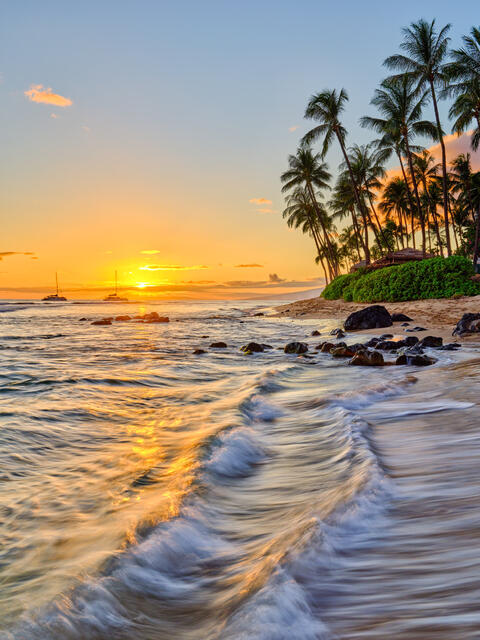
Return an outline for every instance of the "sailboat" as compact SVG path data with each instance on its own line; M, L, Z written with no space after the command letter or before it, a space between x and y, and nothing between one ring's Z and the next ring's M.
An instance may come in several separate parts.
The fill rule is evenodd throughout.
M51 302L56 302L67 301L67 298L63 296L59 295L58 276L56 271L55 275L56 279L56 293L54 294L49 294L41 300Z
M104 298L104 301L109 302L128 302L128 298L122 297L118 295L117 278L117 271L115 271L115 292L108 295Z

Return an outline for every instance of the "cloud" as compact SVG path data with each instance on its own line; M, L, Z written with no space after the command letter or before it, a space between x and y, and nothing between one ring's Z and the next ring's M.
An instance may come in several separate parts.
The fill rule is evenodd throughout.
M174 271L189 270L193 270L208 269L208 267L204 265L187 266L175 265L158 265L155 264L151 265L146 265L140 268L140 270L149 271Z
M277 213L277 211L270 208L261 208L256 210L258 211L256 212L265 213Z
M71 106L73 103L71 99L58 94L54 94L51 88L45 88L42 84L34 85L32 84L29 90L25 91L24 95L32 102L48 104L61 107Z
M285 282L286 280L279 277L277 273L272 273L274 274L269 274L269 282L272 283L278 284L279 283Z
M9 257L15 255L34 256L34 252L23 252L11 251L7 251L5 252L0 252L0 261L4 259L2 258Z
M158 250L143 250L139 253L143 254L152 255L160 253L160 251Z
M249 200L249 203L259 205L263 204L267 205L271 205L272 203L272 201L268 199L264 198L253 198Z
M50 116L51 118L56 119L58 118L58 115L54 113L51 113Z
M289 132L293 132L297 130L299 127L299 125L295 125L288 128Z
M253 263L251 264L241 264L235 265L235 268L261 268L264 266L262 265L254 263Z

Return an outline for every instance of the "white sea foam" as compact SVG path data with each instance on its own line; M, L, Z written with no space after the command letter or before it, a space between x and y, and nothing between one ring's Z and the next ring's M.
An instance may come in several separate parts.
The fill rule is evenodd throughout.
M218 475L235 478L244 477L250 474L254 467L265 459L266 453L264 449L258 441L254 431L249 428L238 428L227 432L220 437L221 445L215 449L206 464L206 468Z

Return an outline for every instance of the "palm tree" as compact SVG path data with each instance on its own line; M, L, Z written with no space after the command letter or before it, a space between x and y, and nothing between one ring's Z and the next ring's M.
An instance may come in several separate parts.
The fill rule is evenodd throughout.
M471 148L476 152L480 144L480 77L477 79L473 79L467 84L465 92L458 95L449 110L449 118L454 119L452 131L458 135L467 130L474 124L475 128L472 134L471 141Z
M475 224L475 214L472 193L472 173L470 159L470 154L465 154L461 154L454 159L451 164L452 169L449 175L451 184L451 190L453 194L457 195L457 202L461 208L467 211L471 216Z
M296 187L293 192L286 197L286 203L287 205L282 214L283 218L285 218L289 227L297 229L300 228L302 232L309 235L313 238L317 251L317 255L322 266L327 285L332 276L331 272L328 277L324 259L327 255L325 245L321 237L322 232L316 210L312 204L311 198L309 192L306 188ZM325 219L325 212L321 207L322 215Z
M329 208L332 212L332 216L341 220L347 216L351 216L352 225L356 232L356 236L358 257L358 261L361 261L359 239L365 252L365 234L362 233L356 210L356 201L352 184L348 172L341 172L338 177L333 192L332 197L328 203Z
M385 118L376 118L365 116L360 121L362 126L370 127L380 133L390 130L398 130L402 136L410 171L410 177L412 181L419 218L421 223L422 235L422 249L424 253L426 240L425 229L425 223L412 160L411 138L416 135L426 135L434 139L436 138L436 127L432 122L420 120L422 110L428 99L428 92L420 92L414 88L414 79L407 74L403 74L397 78L391 78L384 80L381 84L381 88L376 90L371 104L375 105Z
M326 227L323 214L315 194L315 189L323 190L330 187L328 183L331 178L327 164L323 163L320 154L314 154L310 148L303 146L297 149L296 155L290 155L288 158L289 169L281 175L281 180L283 184L282 192L287 192L297 187L301 186L305 188L309 195L323 233L323 238L325 242L329 258L329 262L335 275L337 271L335 261L335 256L331 240Z
M452 62L446 66L449 81L456 80L458 84L451 85L447 91L450 93L458 94L465 93L468 89L470 81L480 77L480 28L472 27L470 36L463 36L464 47L459 49L455 49L451 51Z
M325 90L312 96L309 101L305 113L305 118L319 122L319 124L309 131L302 139L302 144L311 144L319 138L323 139L321 156L324 158L334 138L338 141L347 166L354 194L355 201L364 221L365 241L364 245L366 263L370 264L370 254L368 246L368 234L367 217L364 206L361 200L358 186L346 150L345 141L347 132L341 123L340 117L348 100L348 93L342 88L338 94L336 90Z
M436 211L436 207L430 197L428 189L428 184L437 177L438 169L440 165L435 163L433 156L426 150L422 150L421 154L413 154L413 160L414 168L417 180L423 185L423 196L425 199L427 215L427 226L430 230L429 211L432 217L433 225L437 238L437 242L443 258L443 251Z
M444 219L447 244L447 253L451 256L451 249L449 233L447 167L446 153L437 101L436 88L443 87L447 79L447 68L448 44L450 39L447 35L452 25L446 24L438 33L435 24L435 19L430 23L422 19L415 23L411 23L410 27L403 29L404 39L400 47L407 55L398 54L388 57L384 63L387 67L405 72L417 83L419 90L423 90L428 87L432 100L435 114L437 137L441 145L442 159L442 176Z
M408 204L407 186L405 180L399 177L392 179L385 185L379 207L386 215L387 220L390 220L392 214L396 214L397 223L397 227L400 231L400 236L402 247L405 247L404 236L404 229L408 238L407 214L409 209ZM415 226L414 217L412 214L411 218L412 238L415 234Z

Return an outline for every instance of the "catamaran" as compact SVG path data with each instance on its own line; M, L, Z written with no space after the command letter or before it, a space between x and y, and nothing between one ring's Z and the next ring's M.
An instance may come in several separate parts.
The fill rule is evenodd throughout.
M56 279L56 293L54 294L50 294L46 296L42 299L43 301L54 302L67 301L67 298L63 296L59 295L58 276L56 271L55 275Z
M104 298L104 301L109 302L128 302L128 298L122 297L118 295L117 278L117 271L115 271L115 292L108 295Z

